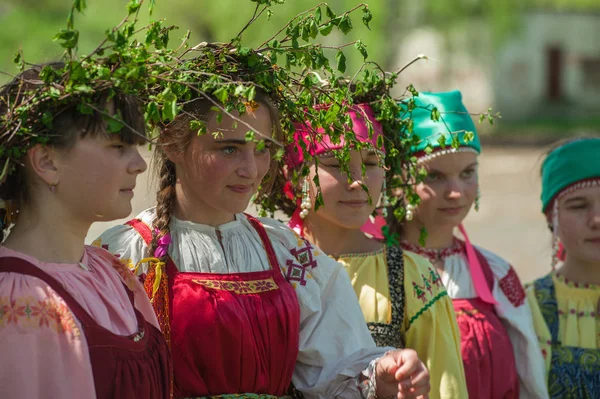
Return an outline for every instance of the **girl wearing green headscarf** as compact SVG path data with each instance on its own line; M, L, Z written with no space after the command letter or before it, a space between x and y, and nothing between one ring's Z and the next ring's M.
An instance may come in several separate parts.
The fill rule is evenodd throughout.
M414 208L400 199L397 206L405 208L406 218L390 228L400 235L400 244L404 250L415 252L428 258L437 269L453 303L461 335L461 349L468 389L470 398L547 398L542 358L533 325L530 309L525 300L525 293L515 271L508 262L490 251L471 244L462 223L474 205L477 210L479 200L478 159L481 148L474 123L463 103L461 93L453 91L444 93L420 93L414 99L415 107L405 105L406 115L413 120L412 131L401 133L416 136L410 152L416 157L418 166L425 169L425 180L413 187L420 200L420 204ZM414 294L418 293L420 287L415 287ZM462 238L455 234L460 231Z
M533 311L534 323L545 360L549 393L551 398L600 398L600 317L599 313L600 299L600 138L575 139L558 145L548 153L542 165L542 210L546 215L549 227L553 234L553 249L552 272L528 285L527 298Z

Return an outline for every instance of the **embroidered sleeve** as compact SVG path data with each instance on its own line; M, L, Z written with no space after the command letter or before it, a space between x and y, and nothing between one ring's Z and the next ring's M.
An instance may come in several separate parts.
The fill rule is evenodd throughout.
M0 273L0 351L2 359L0 363L0 390L4 398L19 398L52 397L60 398L77 397L94 397L94 384L86 340L78 322L62 299L42 282L37 279L12 273Z
M517 307L522 305L524 303L526 295L520 280L515 271L511 266L508 273L500 280L499 284L501 289L513 306Z

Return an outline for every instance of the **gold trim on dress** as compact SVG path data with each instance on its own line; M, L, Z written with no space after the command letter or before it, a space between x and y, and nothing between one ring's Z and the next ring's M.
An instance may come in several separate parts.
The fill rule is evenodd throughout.
M267 279L246 281L207 280L193 279L191 281L202 286L213 289L230 291L240 295L249 294L257 294L280 289L272 277Z

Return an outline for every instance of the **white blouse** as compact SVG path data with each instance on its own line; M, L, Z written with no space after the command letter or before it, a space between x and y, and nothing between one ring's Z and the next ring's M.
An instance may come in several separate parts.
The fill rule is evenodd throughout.
M300 321L299 352L292 381L294 385L307 398L361 398L356 377L364 371L372 360L382 355L391 348L378 348L372 339L348 276L340 264L307 242L282 223L268 218L261 218L277 257L282 274L295 287L301 311ZM169 254L180 272L242 273L268 270L270 268L266 252L257 233L244 214L236 214L234 221L215 227L172 218L170 228L172 242L169 248ZM107 249L132 267L140 260L148 255L146 244L138 232L128 225L120 225L112 228L103 233L95 243ZM151 227L155 217L155 208L150 208L136 217ZM304 274L291 272L295 271L304 270Z
M515 271L509 263L495 254L481 247L474 246L486 259L494 276L494 282L492 294L497 303L495 307L496 312L507 331L513 347L520 384L520 399L539 399L548 398L544 361L533 325L531 310L525 298L525 292ZM470 299L478 297L473 283L463 242L456 240L455 245L451 248L440 250L425 249L403 242L402 246L406 249L416 252L428 258L433 262L439 259L443 260L443 270L440 274L449 296L453 299Z

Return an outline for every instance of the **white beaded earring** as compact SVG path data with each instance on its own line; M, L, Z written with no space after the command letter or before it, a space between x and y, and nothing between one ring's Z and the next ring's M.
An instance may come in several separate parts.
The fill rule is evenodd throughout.
M301 219L304 219L308 214L312 206L310 199L309 190L309 183L307 178L303 180L302 193L302 199L301 206L302 212L301 210L300 215Z

